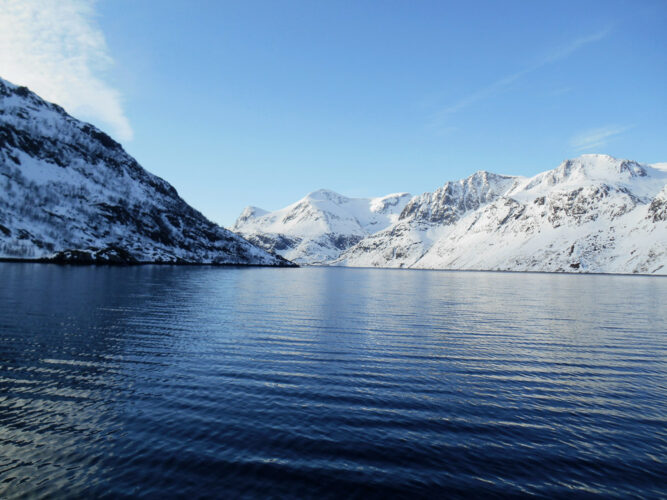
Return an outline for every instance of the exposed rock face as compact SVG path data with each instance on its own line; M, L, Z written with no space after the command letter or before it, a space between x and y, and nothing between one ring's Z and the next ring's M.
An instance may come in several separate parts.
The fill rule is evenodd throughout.
M270 254L209 220L182 200L170 184L146 171L114 140L96 128L71 117L59 106L46 102L24 87L18 87L0 79L0 257L22 259L53 259L58 261L119 263L152 262L285 265L284 259Z
M365 238L334 261L336 265L452 269L473 269L667 274L667 169L664 164L650 166L602 155L586 155L564 162L557 168L529 178L495 176L481 172L457 183L448 183L437 191L413 198L408 204L397 222L384 230Z
M654 198L649 206L647 218L654 223L667 221L667 186L665 186L659 194Z
M371 235L346 252L334 263L355 266L382 267L408 267L416 262L440 236L450 230L462 217L496 199L519 182L520 178L479 171L465 179L447 183L432 193L426 193L412 198L401 213L397 222L383 231Z
M256 207L247 207L236 221L232 229L258 246L298 263L315 264L328 262L336 258L345 250L360 242L363 238L388 226L397 219L410 197L407 193L394 194L379 198L348 198L332 191L322 189L311 193L294 204L271 213Z
M399 220L419 223L443 225L450 225L458 221L462 214L474 210L487 203L494 200L516 182L516 177L503 176L483 171L479 171L466 179L454 182L448 182L442 187L433 192L414 197L406 206L400 215Z

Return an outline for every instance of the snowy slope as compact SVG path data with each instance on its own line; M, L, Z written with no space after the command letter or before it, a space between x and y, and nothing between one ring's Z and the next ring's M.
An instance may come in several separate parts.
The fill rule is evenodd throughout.
M395 222L411 196L406 193L394 194L379 198L348 198L332 191L322 189L311 193L297 202L277 211L270 212L254 207L247 207L236 221L232 229L257 245L295 262L312 264L326 262L337 258L343 250L347 249L367 236L385 228Z
M665 164L645 165L604 155L585 155L565 162L558 167L530 178L490 176L483 182L472 177L454 184L458 189L452 190L450 182L435 192L414 198L406 207L395 224L365 239L346 251L334 262L339 265L425 268L637 273L667 274L667 171Z
M0 258L45 259L86 262L172 262L283 265L285 261L258 248L233 233L212 223L182 200L171 185L146 171L113 140L95 127L72 118L61 107L46 102L24 87L18 87L0 79Z
M412 198L400 214L396 223L377 233L366 238L350 249L343 253L335 263L341 265L377 267L408 267L416 263L435 242L452 231L459 220L467 214L496 199L520 182L522 178L499 175L484 171L479 171L465 179L449 182L432 193L428 193Z

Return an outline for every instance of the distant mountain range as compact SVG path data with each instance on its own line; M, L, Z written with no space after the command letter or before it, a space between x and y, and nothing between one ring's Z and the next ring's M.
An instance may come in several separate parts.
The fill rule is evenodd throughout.
M237 220L232 229L257 245L270 251L275 252L294 262L311 264L331 262L339 257L343 251L353 246L368 236L379 232L398 220L399 215L412 196L406 193L393 194L380 198L349 198L328 190L323 189L311 193L299 201L280 210L269 212L256 207L247 207Z
M603 155L584 155L530 178L501 175L480 171L465 179L446 183L431 193L414 196L402 192L378 198L349 198L328 190L318 190L289 206L271 213L255 207L247 207L233 226L235 233L216 225L182 200L171 185L143 169L118 143L95 127L70 117L60 106L46 102L27 89L0 79L0 258L88 263L197 263L259 265L321 264L325 265L457 269L667 274L667 164L644 164Z
M447 183L433 192L410 198L406 193L374 199L352 199L324 190L314 192L296 203L276 212L269 212L253 207L247 208L235 223L234 230L258 245L301 263L351 266L534 271L667 274L667 164L647 165L603 155L585 155L564 162L556 168L529 178L501 175L480 171L465 179Z
M45 101L24 87L19 87L0 79L0 258L48 260L85 263L138 263L142 262L235 264L244 265L289 265L285 260L253 245L235 234L211 222L181 199L170 184L146 171L111 138L91 125L75 119L58 106Z

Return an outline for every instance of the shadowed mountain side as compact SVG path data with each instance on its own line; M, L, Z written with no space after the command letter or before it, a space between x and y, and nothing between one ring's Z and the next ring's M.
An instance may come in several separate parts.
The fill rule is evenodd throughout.
M39 259L81 263L193 263L251 265L291 265L287 261L253 245L246 240L210 221L184 201L170 184L145 170L113 139L91 125L75 119L58 106L45 101L24 87L19 87L0 79L0 258L19 259Z

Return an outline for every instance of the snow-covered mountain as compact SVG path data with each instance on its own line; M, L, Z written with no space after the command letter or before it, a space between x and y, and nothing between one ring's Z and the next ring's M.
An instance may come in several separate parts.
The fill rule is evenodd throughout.
M260 247L278 254L294 262L312 264L329 262L339 257L342 252L360 241L367 236L378 232L395 222L411 196L406 193L393 194L378 198L348 198L332 191L322 189L311 193L297 202L277 211L269 212L256 207L247 207L238 218L232 229Z
M529 178L500 176L480 171L467 179L445 185L434 192L413 198L406 206L395 223L383 230L363 239L332 262L337 265L424 268L639 273L667 274L667 164L645 165L604 155L584 155L564 162L557 168Z
M386 229L367 237L345 252L334 263L340 265L374 267L408 267L416 262L442 235L447 233L463 217L496 199L518 182L520 178L493 174L482 170L465 179L448 183L431 193L426 193L411 199L400 214L397 221Z
M31 259L51 259L59 261L96 262L164 262L283 265L288 263L211 222L181 199L170 184L146 171L111 138L96 128L71 117L59 106L46 102L24 87L19 87L0 79L0 258Z

